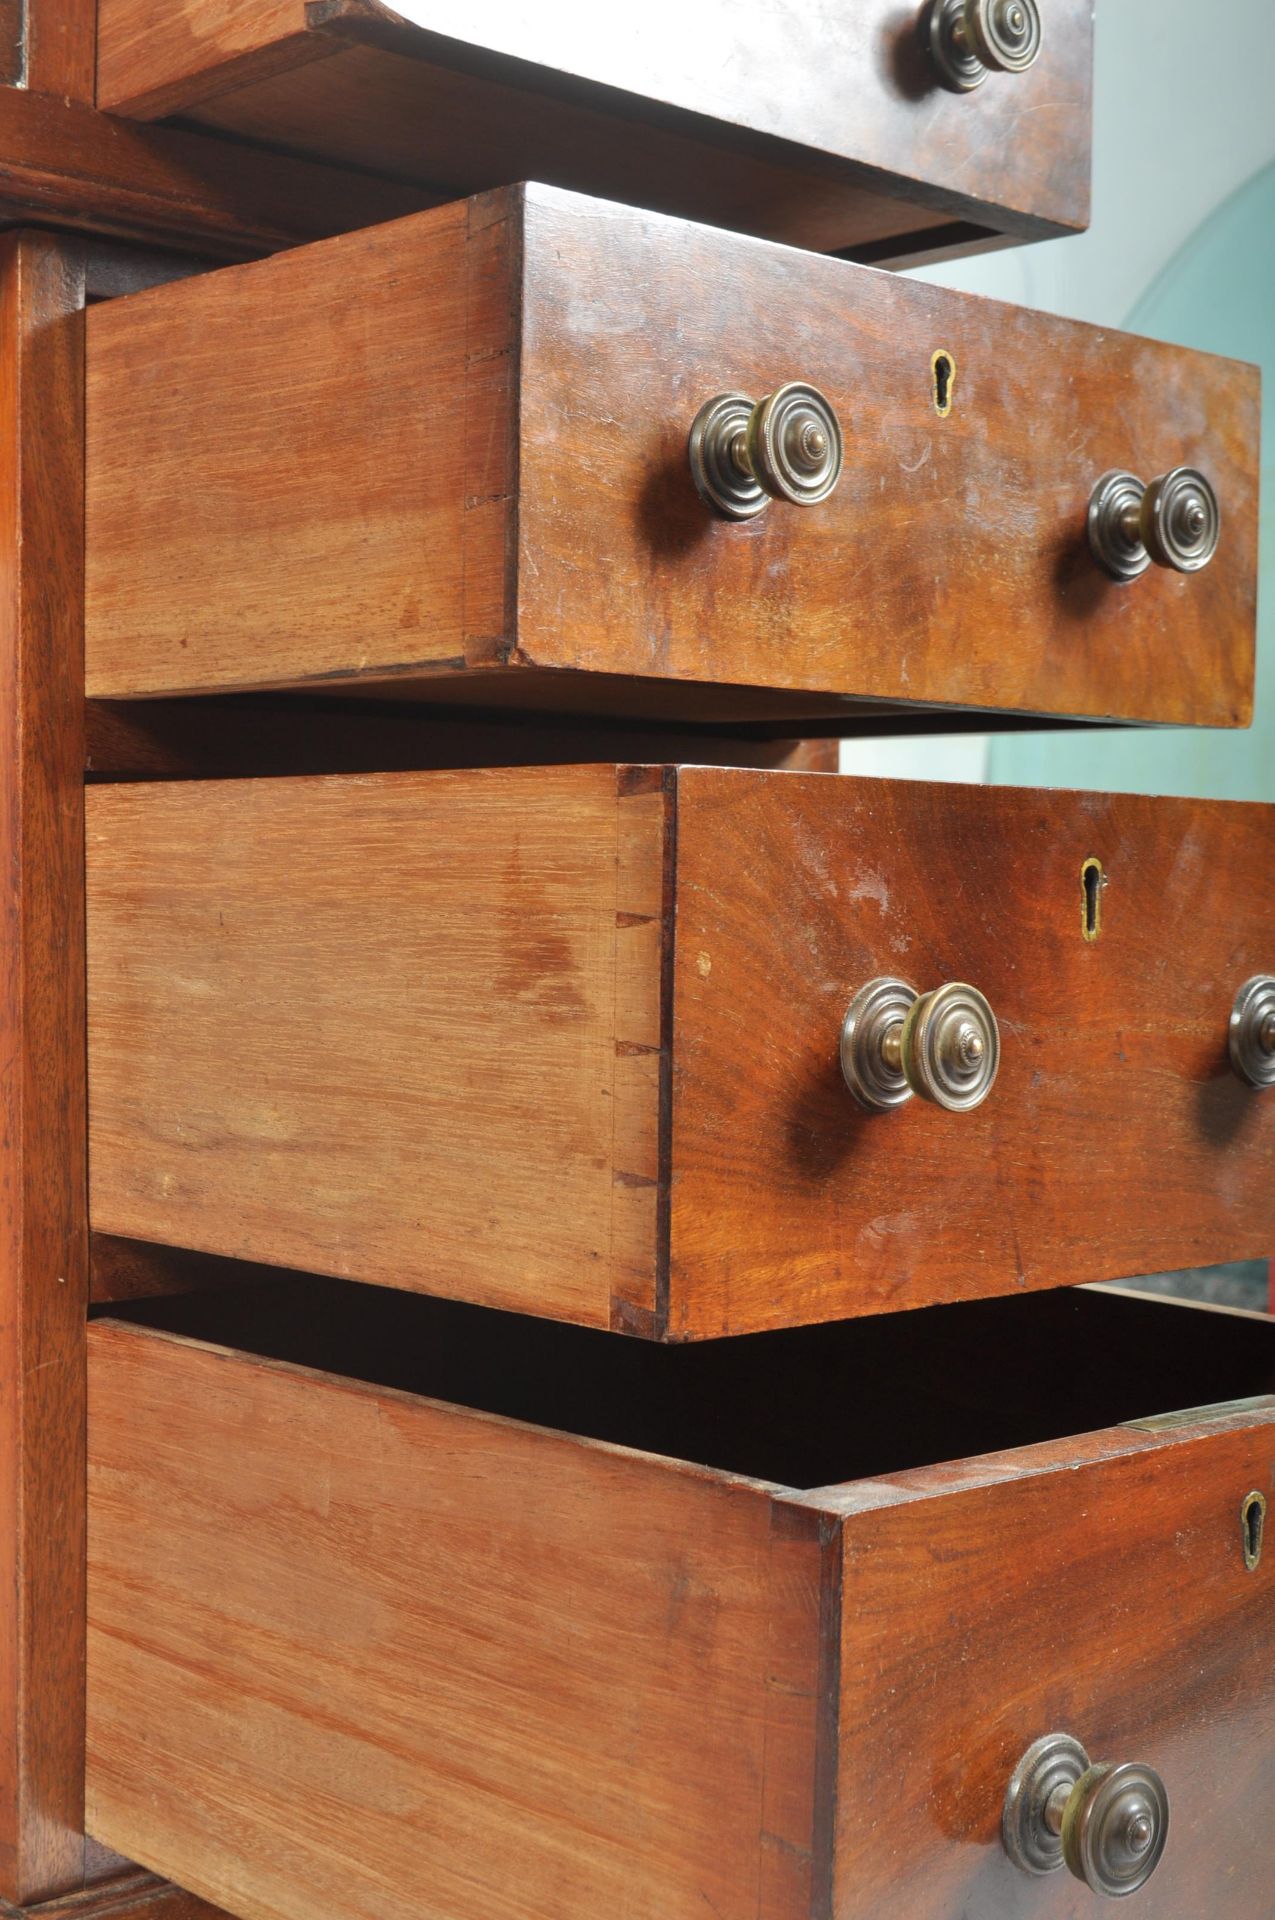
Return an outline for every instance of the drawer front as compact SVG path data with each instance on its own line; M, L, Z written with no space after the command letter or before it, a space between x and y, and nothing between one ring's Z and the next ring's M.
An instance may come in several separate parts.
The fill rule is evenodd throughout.
M88 794L90 1217L100 1233L404 1288L683 1340L1267 1254L1275 1243L1275 1090L1246 1084L1231 1067L1227 1032L1238 989L1275 969L1275 923L1258 877L1275 861L1275 812L1253 806L713 770L598 767L107 787ZM981 1106L947 1112L922 1095L881 1113L857 1105L840 1066L842 1024L854 994L883 977L918 995L966 981L987 998L999 1028L1000 1072Z
M709 1907L725 1920L871 1920L898 1903L919 1920L949 1920L954 1911L1081 1920L1095 1898L1064 1871L1033 1879L1008 1861L999 1836L1005 1793L1019 1756L1041 1735L1066 1730L1099 1762L1144 1763L1162 1776L1170 1807L1168 1847L1141 1901L1151 1920L1196 1920L1201 1910L1251 1920L1268 1874L1273 1715L1271 1557L1246 1567L1241 1509L1252 1494L1275 1495L1275 1412L1265 1407L1163 1432L1119 1430L806 1494L104 1320L90 1330L88 1829L96 1838L248 1920L309 1920L321 1913L570 1920L620 1910L635 1920L689 1920Z
M88 1020L91 1222L99 1232L683 1340L1268 1254L1275 1242L1275 1089L1251 1087L1231 1067L1228 1026L1240 986L1275 969L1275 925L1260 877L1275 859L1272 808L723 770L599 767L107 787L88 794ZM883 976L919 995L965 980L988 998L1001 1040L997 1080L979 1107L952 1113L917 1095L887 1113L861 1110L842 1075L841 1032L851 997Z
M276 685L328 691L381 686L447 700L829 725L871 710L930 707L1229 726L1247 723L1252 704L1258 469L1258 381L1255 369L691 225L531 188L479 200L100 306L89 313L87 685L100 698ZM760 401L795 380L820 390L843 438L841 479L821 504L772 500L751 519L728 519L696 493L687 441L701 408L725 393ZM1094 488L1111 471L1148 485L1183 467L1203 475L1221 508L1215 556L1193 573L1158 564L1119 582L1094 559L1086 527Z
M1275 1602L1266 1554L1253 1572L1245 1566L1242 1512L1248 1496L1275 1497L1275 1416L1270 1412L1165 1435L1093 1438L968 1467L905 1475L878 1497L903 1503L869 1511L878 1494L848 1489L844 1503L838 1798L831 1912L842 1920L897 1910L929 1920L967 1913L1003 1920L1085 1920L1106 1902L1064 1868L1036 1878L1008 1859L1000 1833L1005 1793L1017 1765L1037 1739L1062 1730L1078 1741L1093 1764L1149 1764L1167 1788L1169 1815L1166 1851L1134 1909L1150 1920L1176 1920L1212 1911L1247 1920L1264 1906L1272 1859L1261 1809L1275 1786L1275 1691L1269 1673Z
M670 1334L699 1336L1031 1287L1114 1278L1266 1254L1275 1241L1275 1085L1257 1090L1232 1071L1227 1036L1236 994L1252 976L1275 975L1275 911L1260 876L1275 858L1275 808L1167 799L684 769L678 787L678 920L674 975ZM896 978L922 995L947 982L969 982L989 1000L1000 1029L1000 1072L981 1106L953 1113L915 1096L891 1111L865 1112L847 1094L838 1041L852 995L877 978Z
M573 8L529 12L493 1L461 7L452 0L367 0L325 9L321 23L301 0L223 0L212 19L204 0L102 0L98 102L108 111L143 117L179 113L220 129L464 192L530 177L585 188L817 249L898 254L970 243L979 227L1026 238L1082 227L1088 222L1093 18L1086 0L1047 0L1036 59L1017 72L993 72L971 92L947 87L926 42L921 7L906 15L883 0L742 8L708 0L689 15L665 0L631 23Z

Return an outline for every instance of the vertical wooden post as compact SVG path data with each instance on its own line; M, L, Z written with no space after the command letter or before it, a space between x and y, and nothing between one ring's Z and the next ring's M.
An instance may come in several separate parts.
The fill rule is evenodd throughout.
M25 0L21 8L22 24L21 71L22 83L27 90L91 104L95 97L96 35L96 0Z
M82 596L83 278L76 245L41 233L0 235L0 1897L29 1905L83 1884L84 1380L86 1269L83 935L83 715Z

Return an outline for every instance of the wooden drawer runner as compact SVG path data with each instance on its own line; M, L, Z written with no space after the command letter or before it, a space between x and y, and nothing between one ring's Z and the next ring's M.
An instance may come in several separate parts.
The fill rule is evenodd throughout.
M94 307L88 316L87 686L100 699L274 687L668 717L846 730L887 710L931 708L930 724L951 724L951 710L1229 726L1251 718L1258 488L1259 376L1249 367L566 193L514 189ZM725 391L759 400L791 380L813 382L835 410L846 444L840 484L819 506L772 503L748 522L722 518L695 492L687 439L700 407ZM1118 584L1092 558L1085 528L1094 484L1117 468L1149 481L1183 466L1203 472L1220 500L1221 539L1211 563L1189 575L1159 565Z
M1065 1871L1029 1878L1001 1850L1001 1807L1014 1764L1038 1736L1066 1730L1098 1760L1152 1765L1169 1792L1168 1848L1136 1907L1146 1920L1254 1919L1275 1866L1268 1810L1275 1787L1274 1557L1246 1566L1245 1501L1275 1494L1275 1399L1169 1422L1060 1435L1102 1401L1088 1377L1095 1354L1119 1360L1126 1413L1154 1413L1162 1396L1224 1373L1248 1386L1275 1376L1270 1325L1177 1305L1082 1293L885 1320L898 1337L855 1358L870 1323L677 1352L544 1326L484 1370L471 1327L449 1340L426 1301L408 1362L397 1324L395 1377L415 1363L424 1393L314 1370L141 1326L102 1320L90 1329L88 1828L96 1838L248 1920L588 1920L621 1912L630 1920L878 1920L889 1912L915 1919L1082 1920L1101 1903ZM1004 1428L1049 1436L992 1456L892 1471L887 1460L964 1444L974 1405L995 1403L999 1378L1007 1396ZM657 1453L650 1443L689 1443L698 1417L711 1452ZM488 1410L438 1397L459 1372ZM559 1430L504 1414L537 1401ZM1041 1391L1015 1403L1020 1363ZM324 1344L296 1310L303 1351ZM978 1317L979 1344L960 1338L960 1317Z
M102 0L99 16L99 102L108 112L142 118L174 114L232 134L460 193L538 177L821 250L894 258L966 248L993 232L1020 239L1080 229L1089 219L1093 15L1088 0L1044 0L1039 53L1025 71L992 74L974 93L946 89L921 33L920 6L902 12L888 0L744 6L701 0L691 10L660 0L636 17L575 5L530 10L493 0L334 0L317 7L297 0Z
M1275 968L1275 922L1261 876L1275 868L1275 809L1240 804L1024 791L721 769L598 766L102 787L87 796L91 1220L99 1232L681 1340L1268 1254L1275 1245L1275 1092L1244 1084L1228 1064L1228 1023L1238 988ZM947 1113L917 1097L890 1113L862 1112L841 1077L840 1027L855 990L884 975L922 992L967 981L988 997L1001 1029L1000 1077L975 1111Z

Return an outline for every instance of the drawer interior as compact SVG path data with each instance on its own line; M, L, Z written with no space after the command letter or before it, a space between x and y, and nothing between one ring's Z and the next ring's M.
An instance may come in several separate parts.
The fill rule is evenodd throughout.
M272 1284L138 1301L101 1310L120 1318L348 1378L793 1488L810 1489L1048 1441L1190 1408L1275 1393L1275 1322L1256 1315L1100 1288L974 1302L696 1345L666 1346L431 1298L309 1277L288 1276Z

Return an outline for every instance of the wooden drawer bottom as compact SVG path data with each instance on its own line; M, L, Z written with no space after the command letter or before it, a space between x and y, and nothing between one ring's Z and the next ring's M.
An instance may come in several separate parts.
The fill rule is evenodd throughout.
M1134 1427L1120 1422L1275 1388L1275 1327L1257 1319L1095 1291L972 1304L693 1348L659 1348L466 1307L315 1282L169 1302L96 1321L90 1335L89 1828L96 1838L248 1920L758 1920L1085 1916L1096 1897L1065 1871L1030 1879L1002 1851L1000 1813L1014 1763L1037 1736L1065 1729L1101 1760L1145 1760L1164 1776L1172 1806L1168 1847L1136 1910L1147 1920L1255 1919L1275 1861L1267 1810L1275 1793L1274 1553L1246 1565L1245 1497L1275 1493L1275 1397Z

